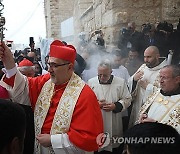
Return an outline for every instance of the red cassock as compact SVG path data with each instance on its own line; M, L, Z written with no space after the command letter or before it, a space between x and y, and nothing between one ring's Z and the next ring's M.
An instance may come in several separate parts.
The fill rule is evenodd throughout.
M5 87L0 86L0 98L4 99L8 99L9 97L8 91L4 88Z
M69 130L67 133L71 142L78 147L86 151L94 151L98 149L98 146L96 142L96 138L99 134L103 132L103 123L102 116L97 99L94 93L88 85L85 85L79 97L74 110ZM67 84L62 84L64 85L55 86L55 93L52 98L50 107L41 131L42 134L49 134L56 109L58 105L60 99L65 89L66 85ZM29 84L29 94L31 102L32 108L34 109L37 99L41 91L42 87L47 80L49 80L50 76L51 75L48 74L34 78L28 78ZM14 80L14 76L9 79L6 78L5 82L13 86Z

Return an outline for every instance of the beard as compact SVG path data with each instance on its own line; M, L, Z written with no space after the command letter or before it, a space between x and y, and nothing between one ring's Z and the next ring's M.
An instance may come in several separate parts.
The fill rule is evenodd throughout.
M56 81L55 75L50 73L50 78L51 80L55 85Z
M146 65L148 68L152 68L152 67L151 63L146 63Z
M149 68L153 68L158 65L158 62L155 58L153 61L149 62L145 62L146 66Z

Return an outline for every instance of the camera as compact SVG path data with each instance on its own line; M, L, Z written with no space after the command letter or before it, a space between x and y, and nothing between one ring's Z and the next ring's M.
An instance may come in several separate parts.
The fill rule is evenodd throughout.
M100 46L104 46L105 42L103 38L100 36L98 38L97 36L96 43L96 44Z
M146 24L143 24L142 27L142 33L146 34L150 32L152 27L150 23Z
M122 27L121 34L122 36L127 39L131 37L132 31L131 29L123 28Z
M164 22L160 22L157 26L157 30L160 31L173 32L173 25L165 21Z
M12 46L12 44L7 44L7 46L11 48Z

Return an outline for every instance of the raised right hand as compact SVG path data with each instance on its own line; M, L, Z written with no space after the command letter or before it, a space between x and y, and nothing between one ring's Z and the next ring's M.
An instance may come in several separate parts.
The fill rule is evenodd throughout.
M5 68L7 69L11 69L15 67L16 66L15 63L11 50L6 46L4 42L0 42L0 59L3 63Z
M135 73L134 78L133 76L134 81L138 81L138 80L142 79L142 78L144 74L144 72L140 71L139 71Z

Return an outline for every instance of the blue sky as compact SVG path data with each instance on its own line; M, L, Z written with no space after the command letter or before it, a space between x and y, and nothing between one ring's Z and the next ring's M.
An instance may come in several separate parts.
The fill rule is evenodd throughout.
M4 8L2 16L4 16L6 20L5 27L8 30L4 31L6 41L7 40L11 40L15 42L13 43L20 44L29 44L29 37L34 37L34 41L37 42L39 41L39 37L45 38L45 28L44 9L43 0L3 0L2 3L4 4Z

